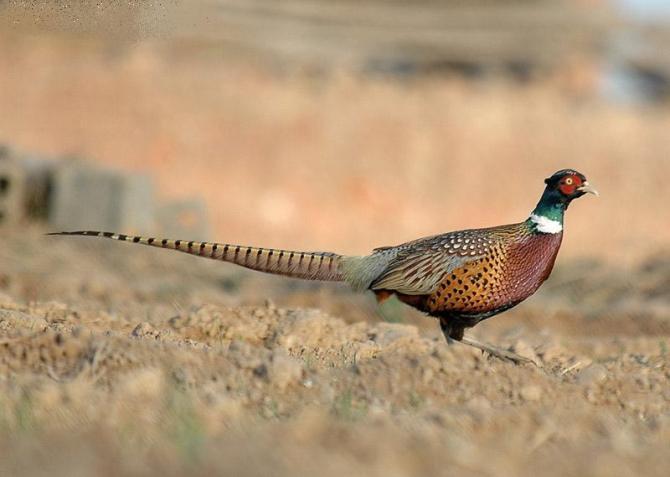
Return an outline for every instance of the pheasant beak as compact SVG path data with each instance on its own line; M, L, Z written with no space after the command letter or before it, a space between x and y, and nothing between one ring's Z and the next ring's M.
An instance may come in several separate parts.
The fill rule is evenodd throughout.
M586 181L581 185L581 186L577 188L578 191L586 193L590 193L596 196L600 196L599 195L598 191L594 188Z

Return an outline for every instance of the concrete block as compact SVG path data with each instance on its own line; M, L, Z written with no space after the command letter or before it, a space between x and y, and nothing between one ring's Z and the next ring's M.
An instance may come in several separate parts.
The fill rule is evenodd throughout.
M52 181L52 190L48 216L51 227L56 230L92 230L115 231L129 234L145 233L154 229L154 187L149 177L142 175L126 175L118 172L100 168L75 160L68 160L55 168Z
M20 163L26 175L25 180L24 203L26 218L35 221L46 221L48 217L48 212L53 172L55 166L57 162L52 160L48 160L41 156L26 154L21 155Z
M25 216L24 203L23 196L24 198L26 175L16 155L6 146L0 144L0 226L11 225L15 224Z

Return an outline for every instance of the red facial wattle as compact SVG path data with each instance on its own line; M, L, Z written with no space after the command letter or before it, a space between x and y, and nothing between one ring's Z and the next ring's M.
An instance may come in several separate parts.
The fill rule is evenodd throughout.
M564 195L569 196L575 193L578 187L580 187L583 183L580 177L576 175L572 175L565 178L559 183L559 189Z

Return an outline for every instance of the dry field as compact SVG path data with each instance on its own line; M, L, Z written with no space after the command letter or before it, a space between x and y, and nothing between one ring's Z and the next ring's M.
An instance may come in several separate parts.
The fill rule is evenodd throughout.
M465 345L446 346L434 322L393 301L377 309L371 296L351 294L345 288L266 276L213 262L152 249L81 239L45 238L38 229L4 233L0 245L0 475L302 475L518 475L593 476L666 475L670 465L667 444L670 438L670 256L655 256L628 273L605 263L565 261L542 291L527 303L476 328L475 335L535 359L540 367L512 365L488 359Z
M133 36L125 42L97 36L0 28L0 142L30 153L53 155L77 153L103 165L152 174L166 199L200 195L209 203L214 240L278 247L356 253L441 231L518 221L526 216L540 195L543 178L561 167L577 167L602 191L600 199L584 198L570 207L563 249L553 276L530 301L475 328L473 335L533 358L539 366L515 366L490 359L462 345L446 346L435 322L392 300L378 308L371 296L353 294L343 287L270 277L180 254L85 239L47 238L36 224L0 232L0 476L120 475L365 476L448 475L481 476L592 476L669 475L670 465L670 225L666 204L670 203L670 111L664 107L637 109L604 104L586 93L593 80L568 72L525 87L431 78L401 81L336 72L316 74L276 65L270 67L195 43L168 46L161 35Z

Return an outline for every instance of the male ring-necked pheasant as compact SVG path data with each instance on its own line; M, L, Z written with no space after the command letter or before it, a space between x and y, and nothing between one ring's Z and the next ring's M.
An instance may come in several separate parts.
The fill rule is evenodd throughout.
M532 295L550 275L562 240L564 214L571 201L587 193L597 194L580 172L565 168L545 180L546 186L539 202L527 220L518 223L487 228L457 231L419 239L396 246L377 248L368 256L347 256L324 252L302 252L205 242L149 238L97 231L58 232L50 235L73 235L96 236L174 250L232 263L258 271L311 280L348 282L355 290L372 290L380 302L394 294L403 302L439 319L442 332L449 342L455 340L469 344L498 357L518 362L527 360L515 354L464 337L464 329L475 326L479 322L511 308Z

